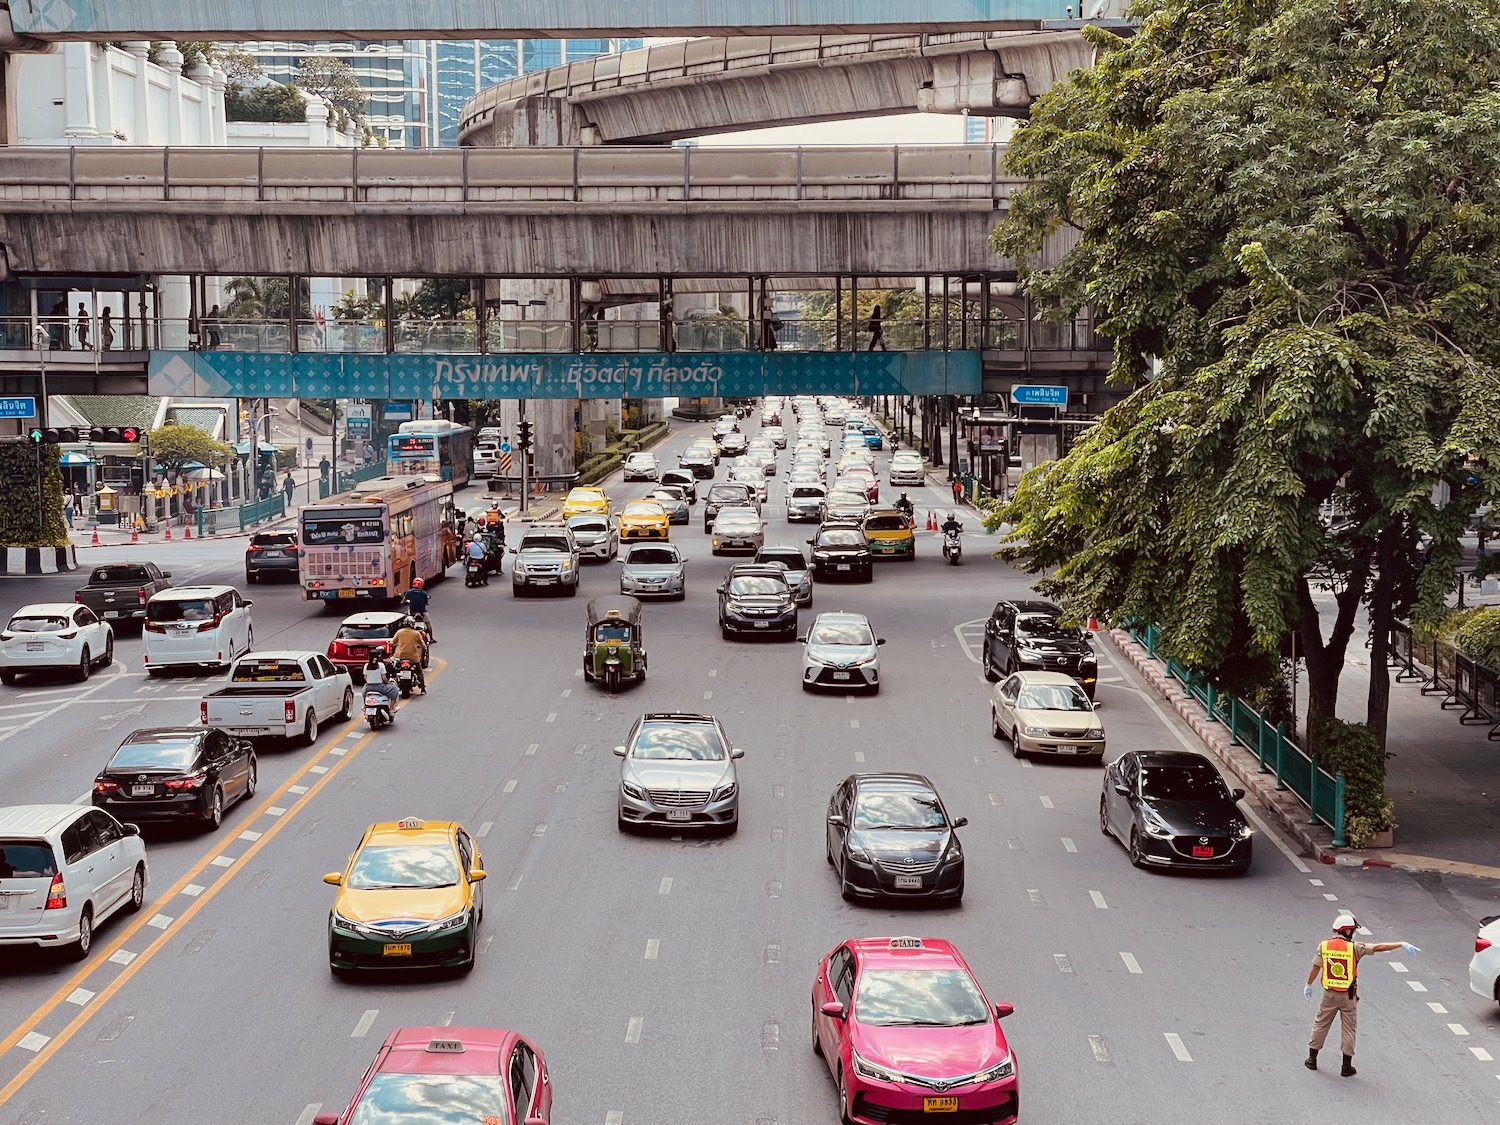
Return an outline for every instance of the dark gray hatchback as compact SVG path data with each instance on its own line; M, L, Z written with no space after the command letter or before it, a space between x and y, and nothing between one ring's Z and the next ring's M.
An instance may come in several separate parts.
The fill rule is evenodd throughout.
M258 532L252 536L246 550L245 561L246 584L256 582L263 573L289 575L295 582L299 567L299 545L297 532L293 530Z

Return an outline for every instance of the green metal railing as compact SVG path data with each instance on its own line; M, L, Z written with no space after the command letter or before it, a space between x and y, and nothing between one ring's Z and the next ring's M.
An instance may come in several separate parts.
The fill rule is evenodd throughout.
M359 484L385 475L387 467L383 460L374 464L351 470L343 470L336 473L332 481L319 479L319 499L326 499L331 495L351 491Z
M265 520L284 516L286 512L285 498L279 493L270 498L247 504L233 505L221 508L199 508L196 512L197 533L200 537L237 531L244 531L247 527Z
M1170 657L1159 656L1156 651L1160 630L1154 626L1133 626L1128 629L1134 639L1145 648L1149 657L1162 663L1167 677L1181 683L1185 691L1203 706L1208 719L1224 724L1232 739L1257 756L1260 774L1275 774L1275 789L1293 793L1309 810L1308 824L1322 823L1333 830L1333 847L1345 847L1345 780L1343 774L1331 775L1286 735L1284 723L1272 724L1262 713L1234 695L1222 691L1200 671L1190 669Z

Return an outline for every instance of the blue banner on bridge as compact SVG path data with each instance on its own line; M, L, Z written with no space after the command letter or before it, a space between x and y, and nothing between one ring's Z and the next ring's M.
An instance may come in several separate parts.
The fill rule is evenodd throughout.
M403 399L483 399L729 397L804 394L888 395L897 394L975 395L981 392L981 356L975 351L869 352L594 353L490 354L425 354L263 353L219 351L154 351L150 355L148 389L152 395L179 397L277 397Z

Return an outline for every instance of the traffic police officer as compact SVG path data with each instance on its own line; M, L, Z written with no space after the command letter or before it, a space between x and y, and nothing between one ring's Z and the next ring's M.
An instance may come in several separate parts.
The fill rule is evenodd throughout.
M1314 983L1321 979L1323 993L1309 1042L1309 1053L1304 1065L1311 1070L1317 1070L1317 1058L1336 1015L1340 1019L1342 1063L1341 1075L1347 1077L1357 1074L1351 1060L1355 1050L1357 1022L1357 967L1359 960L1370 954L1402 950L1411 955L1421 951L1416 947L1404 941L1373 943L1358 942L1353 940L1359 925L1354 916L1345 914L1334 919L1331 929L1336 937L1319 942L1304 988L1304 997L1311 1000Z

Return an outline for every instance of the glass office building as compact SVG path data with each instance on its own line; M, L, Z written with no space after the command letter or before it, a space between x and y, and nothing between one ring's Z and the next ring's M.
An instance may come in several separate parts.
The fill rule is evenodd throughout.
M366 126L376 137L383 137L391 147L425 147L429 142L429 107L430 91L426 43L415 39L351 43L291 41L246 42L241 46L257 59L267 79L284 84L293 83L300 61L308 55L330 55L348 63L366 94Z

